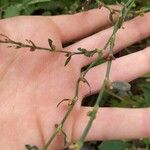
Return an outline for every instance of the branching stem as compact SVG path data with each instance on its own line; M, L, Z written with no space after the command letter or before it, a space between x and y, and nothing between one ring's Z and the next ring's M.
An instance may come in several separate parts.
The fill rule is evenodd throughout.
M115 25L114 24L114 29L112 34L108 41L104 47L103 50L105 50L109 45L109 55L110 57L108 61L106 73L105 79L102 86L101 90L94 106L92 111L88 113L89 118L90 117L88 122L80 138L75 144L70 146L70 149L75 150L80 150L82 147L86 137L92 125L92 124L96 117L96 115L98 111L100 102L101 102L103 94L105 90L105 88L106 90L108 85L109 87L109 78L111 66L113 58L113 51L115 40L116 35L117 31L121 28L123 23L126 18L128 13L132 7L134 3L134 0L127 0L129 1L125 4L120 13L120 15Z
M103 52L106 50L109 50L109 54L107 60L107 66L105 78L100 92L99 93L98 97L92 111L88 112L89 120L80 138L75 144L71 145L70 145L69 149L76 150L80 150L82 147L86 137L92 125L92 124L96 117L97 113L99 109L99 106L103 96L104 91L107 91L107 89L110 85L110 81L109 79L112 61L114 60L113 50L115 45L116 38L116 34L118 31L122 26L127 17L128 17L129 13L134 14L140 14L145 12L150 11L150 8L140 9L142 10L136 11L132 11L131 9L134 5L135 0L128 0L126 4L122 4L121 6L122 6L121 10L114 9L109 7L99 0L96 0L96 2L100 7L104 7L110 11L110 18L113 22L113 16L111 16L115 13L119 13L119 16L117 20L114 24L113 32L103 48L101 49L96 49L89 51L85 50L87 49L79 48L76 52L60 50L61 49L56 49L55 45L53 45L52 40L48 38L49 45L50 47L48 48L36 46L31 40L25 40L28 42L26 43L17 42L2 34L0 34L0 36L4 38L2 41L0 38L0 43L8 44L12 44L8 47L15 47L16 49L23 48L28 48L32 51L39 50L45 50L50 52L61 53L65 54L67 58L68 57L65 64L67 65L67 64L70 60L72 56L77 55L84 55L88 57L92 57L93 55L97 53L98 55L97 57L81 75L77 81L76 83L76 87L74 97L70 100L69 101L68 105L68 109L65 114L61 121L56 127L55 131L54 132L49 139L46 144L42 149L43 150L47 150L49 146L54 139L59 133L63 133L64 136L65 134L63 128L65 122L72 111L75 105L78 100L79 92L79 87L81 82L87 83L89 85L88 81L85 78L85 77L89 70L93 67L101 60L103 56ZM86 1L88 2L84 4L86 8L86 5L91 1ZM121 98L117 96L117 98L121 99ZM60 102L59 105L61 104Z

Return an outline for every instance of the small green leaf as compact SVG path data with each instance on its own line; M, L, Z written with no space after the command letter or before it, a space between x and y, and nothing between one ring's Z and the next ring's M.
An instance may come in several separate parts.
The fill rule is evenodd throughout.
M26 146L25 144L25 146L27 150L38 150L40 149L36 146L31 146L27 144Z
M12 5L6 8L6 10L4 12L4 17L6 18L15 16L20 15L20 11L22 10L22 4L14 4L16 5Z
M79 48L76 50L83 52L87 52L87 50L83 48Z
M33 146L32 149L34 150L38 150L40 149L36 146Z
M91 95L91 87L89 83L86 78L81 78L81 80L82 82L87 84L89 88L90 92Z
M29 145L25 145L25 146L27 150L31 150L33 148Z
M49 46L51 47L53 42L51 39L48 39Z
M96 53L88 51L83 54L88 57L91 57Z
M143 139L143 141L146 145L150 145L150 138L147 138Z
M98 150L125 150L125 146L126 147L124 142L120 141L104 141L98 148Z
M90 57L92 57L95 53L95 51L89 51L83 48L78 48L78 51L82 52L85 56Z
M56 48L54 44L53 46L53 41L50 39L48 39L48 42L51 49L53 52Z

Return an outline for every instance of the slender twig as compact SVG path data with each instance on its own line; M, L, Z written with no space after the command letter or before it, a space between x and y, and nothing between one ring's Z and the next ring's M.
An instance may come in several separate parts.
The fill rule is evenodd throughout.
M97 53L97 49L91 50L89 51L85 49L81 48L76 49L79 50L74 52L72 51L66 50L66 51L62 49L57 49L55 45L53 45L53 41L50 39L48 39L48 42L50 47L46 48L47 47L41 47L36 45L33 41L26 39L26 43L22 43L22 42L15 41L7 36L8 35L0 34L0 37L4 38L1 40L0 38L0 43L7 44L8 46L8 48L10 48L14 47L16 49L25 48L29 48L31 52L32 51L39 50L48 51L54 53L61 53L65 54L65 55L67 58L65 63L65 67L68 64L72 57L72 56L77 55L84 55L86 57L91 57L95 54Z
M82 52L76 52L72 53L71 51L67 51L55 49L51 48L53 47L48 48L37 46L30 40L26 40L27 42L27 43L23 43L15 41L11 39L7 36L2 34L0 34L0 36L5 38L4 40L0 40L0 43L7 44L9 44L8 48L9 47L15 47L16 49L23 48L30 48L35 50L38 49L36 50L41 50L53 52L62 53L69 54L71 53L72 55L77 54L82 54ZM28 42L30 44L27 44Z
M65 122L68 117L73 109L75 104L76 104L76 103L78 99L79 89L79 85L81 81L80 77L77 81L76 86L75 95L73 99L72 99L68 105L68 109L64 116L62 120L58 125L54 132L46 144L42 149L43 150L47 150L48 147L56 136L57 134L61 132Z
M134 16L144 15L144 13L149 12L150 12L150 7L144 7L139 10L134 11L130 11L130 14Z
M109 53L111 57L111 58L108 62L107 67L105 79L102 86L101 90L95 104L93 109L92 111L88 113L89 118L90 117L88 122L80 138L75 144L70 146L70 149L76 150L80 150L82 147L86 137L92 125L92 124L96 117L96 115L98 111L100 102L101 102L103 94L105 90L106 88L107 90L107 85L109 85L109 80L110 70L112 62L113 51L115 39L115 36L118 30L121 28L124 21L127 16L127 15L129 11L132 7L134 2L134 0L128 0L128 1L124 6L122 9L121 13L120 11L120 16L117 21L114 27L114 29L112 35L104 47L105 50L109 44L110 48L109 49Z
M117 95L111 91L106 89L105 88L105 92L109 94L110 95L111 95L121 101L125 101L123 98Z
M104 7L109 10L111 14L118 13L120 13L120 11L121 10L110 7L103 2L99 0L95 0L99 7L99 8Z

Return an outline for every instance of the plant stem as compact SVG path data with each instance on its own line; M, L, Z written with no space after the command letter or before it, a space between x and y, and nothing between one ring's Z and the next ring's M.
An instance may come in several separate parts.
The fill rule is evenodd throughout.
M99 108L99 105L102 99L103 94L105 90L107 87L109 80L110 70L113 58L112 59L113 55L113 49L115 44L113 43L115 43L116 35L117 31L121 28L123 23L125 20L130 9L131 9L134 2L134 0L128 0L128 1L124 6L122 9L121 13L120 11L120 16L117 21L114 27L114 28L113 32L111 36L106 44L103 49L104 50L109 46L110 46L109 50L109 54L111 57L109 61L108 61L106 73L105 79L102 86L101 90L94 106L92 111L88 113L88 115L90 118L80 138L75 144L76 145L72 145L71 144L70 149L76 150L80 150L82 147L86 137L92 125L92 124L96 117L97 112Z
M9 38L8 40L0 40L0 43L7 44L11 44L17 47L17 46L21 46L17 48L33 48L33 45L23 43L14 41ZM83 54L83 52L75 52L60 50L56 49L54 50L51 48L40 47L35 45L34 45L35 46L34 49L37 50L35 49L40 50L42 50L52 52L61 53L70 54L71 52L72 55L79 54ZM8 37L4 35L4 36L8 38ZM0 35L3 36L1 33Z
M80 80L81 82L80 78L79 78L76 83L76 87L75 94L74 98L72 99L70 105L69 103L69 107L62 120L58 125L54 132L46 144L41 150L47 150L47 149L56 136L57 134L61 132L65 122L68 117L73 109L75 104L76 104L77 100L78 100L79 88Z
M111 91L110 91L106 89L105 88L105 92L106 92L110 95L111 95L121 101L125 101L123 98L117 95Z
M90 129L94 120L96 117L97 112L99 108L99 103L101 102L102 98L105 88L105 81L102 86L101 90L99 94L93 109L91 112L90 111L88 115L90 118L87 125L84 130L82 135L78 141L77 140L76 146L78 146L74 149L76 150L77 148L77 150L81 148L88 133L88 132Z

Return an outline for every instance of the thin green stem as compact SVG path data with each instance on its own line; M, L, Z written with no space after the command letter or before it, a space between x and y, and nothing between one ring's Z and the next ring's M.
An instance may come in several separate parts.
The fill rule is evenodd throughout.
M98 56L95 61L93 61L83 73L83 77L85 77L85 76L89 70L97 64L102 58Z
M14 41L12 40L0 40L0 43L7 44L11 44L17 47L14 48L33 48L33 45L23 43ZM71 51L57 50L59 49L53 50L51 49L53 48L48 48L36 46L34 47L35 51L37 49L38 50L42 50L51 52L62 53L68 54L69 53L73 53ZM76 52L78 53L74 53L71 55L78 54L84 54L81 52ZM11 45L10 47L12 47Z
M108 64L107 65L106 78L108 81L109 79L109 77L111 68L112 60L111 60L107 62Z
M103 83L101 90L96 101L95 106L94 104L94 109L90 112L89 112L88 116L90 116L90 118L88 124L84 130L82 136L80 138L79 143L83 143L81 141L85 142L84 141L85 137L87 136L88 132L90 129L94 120L96 117L97 112L99 108L99 103L101 102L103 94L105 90L105 83Z
M111 95L121 101L125 101L123 98L117 95L111 91L110 91L106 89L105 88L105 92L106 92L110 95Z
M76 83L76 87L75 94L74 98L71 100L70 104L68 104L69 107L62 120L60 123L60 124L57 125L57 127L54 132L51 136L47 143L46 144L42 149L43 150L47 150L47 149L51 143L57 135L58 133L62 132L62 129L66 120L72 111L74 107L74 106L76 103L78 99L79 90L80 80L81 82L80 78L79 78Z
M97 112L99 108L99 105L102 99L103 94L105 90L107 87L109 80L110 71L113 58L112 59L113 53L113 49L115 44L116 34L119 29L120 28L121 28L123 23L125 20L130 9L131 9L134 2L134 0L129 0L124 6L122 9L121 13L120 11L120 16L117 21L114 27L113 33L112 34L108 41L104 47L104 49L102 50L104 50L109 46L110 46L109 51L109 57L110 57L108 61L106 72L105 80L104 80L101 90L94 106L92 111L91 112L90 111L88 115L90 118L80 138L76 143L75 145L71 145L69 149L80 150L90 129L94 120L95 120Z

